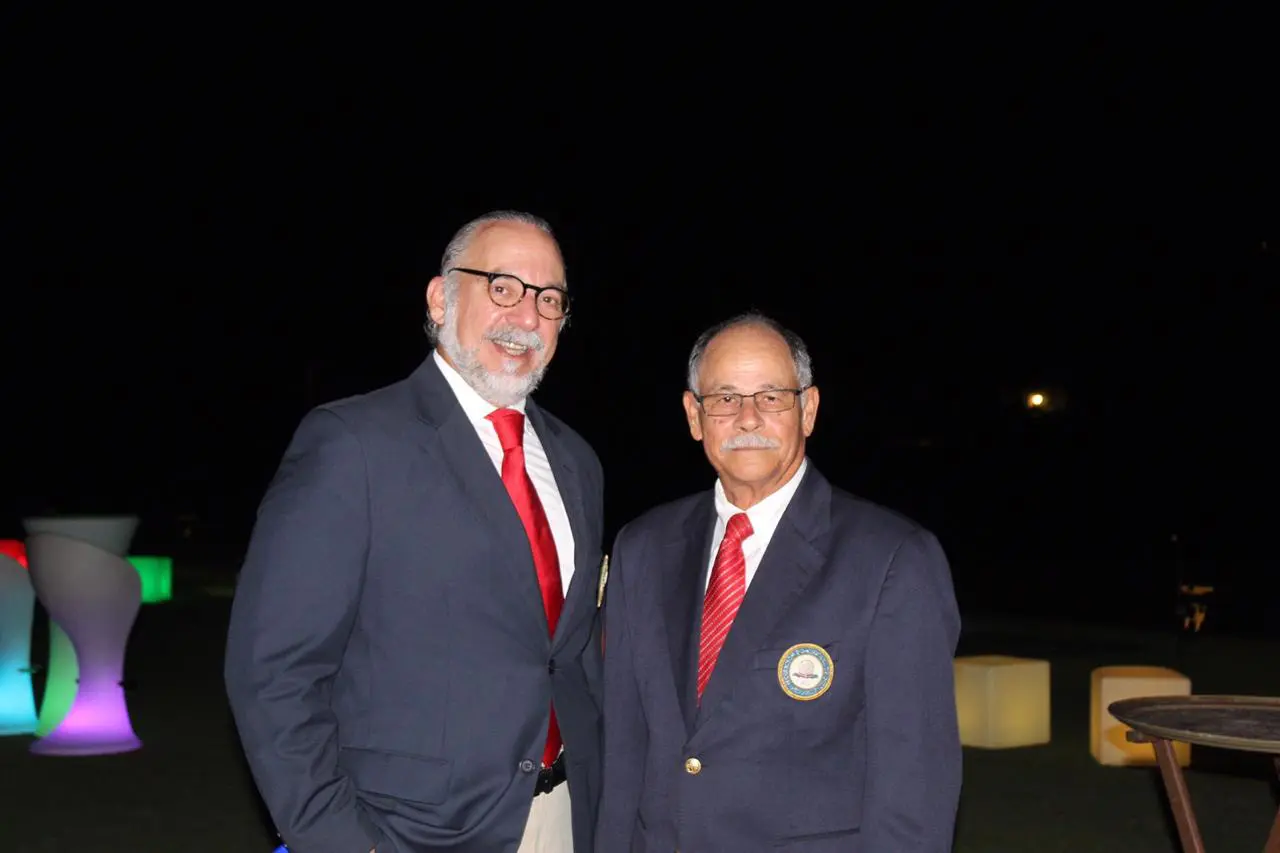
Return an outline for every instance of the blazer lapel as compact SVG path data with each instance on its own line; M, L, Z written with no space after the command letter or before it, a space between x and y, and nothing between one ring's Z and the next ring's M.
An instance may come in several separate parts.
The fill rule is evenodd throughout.
M538 638L547 636L547 623L527 535L504 484L475 430L433 360L429 358L410 378L418 397L420 419L433 430L434 442L428 442L428 448L444 462L453 477L455 487L482 525L483 535L496 537L498 550L508 558L502 561L513 573L510 598L520 610L520 618L529 621L535 630L518 632L523 636Z
M811 465L778 525L749 587L723 647L698 709L694 724L695 729L701 728L723 700L730 695L735 683L750 667L757 651L764 647L779 621L812 580L824 562L823 554L813 542L829 527L830 487Z
M683 536L667 545L664 562L670 567L666 583L662 612L666 620L667 635L677 695L687 730L692 731L698 710L697 675L700 627L708 567L710 543L715 524L714 501L710 492L696 507L683 526Z
M530 401L525 409L547 455L559 493L566 509L574 542L574 568L552 644L553 653L557 652L580 618L594 608L595 603L591 596L596 590L598 565L594 565L596 549L588 534L585 505L580 482L573 459L539 409Z

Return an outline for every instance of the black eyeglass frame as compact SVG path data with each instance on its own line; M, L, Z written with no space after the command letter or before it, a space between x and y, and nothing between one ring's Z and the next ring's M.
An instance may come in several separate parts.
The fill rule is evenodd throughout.
M548 320L555 321L567 320L571 312L571 299L569 294L564 288L552 285L540 286L529 284L511 273L486 271L472 268L454 267L448 270L445 275L458 272L479 276L486 278L488 283L486 291L492 302L500 307L509 308L519 305L529 291L533 291L535 307L539 315ZM520 284L523 289L518 300L510 305L503 305L494 298L492 291L493 282L499 277L512 279ZM563 302L564 310L559 317L549 317L542 312L539 298L545 291L553 291L561 295Z

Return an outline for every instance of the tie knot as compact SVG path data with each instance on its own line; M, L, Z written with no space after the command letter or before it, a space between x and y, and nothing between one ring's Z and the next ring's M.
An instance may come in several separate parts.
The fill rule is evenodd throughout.
M499 408L488 415L487 419L493 423L501 444L504 454L522 446L523 436L524 415L516 410L505 408Z
M753 531L751 523L746 513L741 512L732 516L728 521L726 527L725 538L739 542L752 535Z

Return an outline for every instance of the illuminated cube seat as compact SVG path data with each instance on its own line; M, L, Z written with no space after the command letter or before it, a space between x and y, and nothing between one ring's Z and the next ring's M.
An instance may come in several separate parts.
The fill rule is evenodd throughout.
M171 557L163 556L152 556L130 555L127 559L138 572L141 582L141 601L143 605L169 602L173 596L173 561Z
M958 657L954 662L957 710L961 742L964 746L999 749L1047 744L1050 740L1050 665L1048 661L999 655Z
M1102 666L1092 671L1090 740L1091 754L1101 764L1107 766L1147 766L1156 764L1153 745L1129 743L1125 737L1130 728L1110 714L1108 707L1118 700L1157 696L1191 696L1191 680L1175 670L1154 666ZM1174 742L1174 750L1180 766L1185 767L1190 764L1190 744Z

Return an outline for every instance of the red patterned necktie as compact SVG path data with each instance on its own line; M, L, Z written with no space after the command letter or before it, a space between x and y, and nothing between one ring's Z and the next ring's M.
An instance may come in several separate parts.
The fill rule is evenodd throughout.
M501 477L523 524L529 540L540 587L550 635L554 635L563 603L562 581L556 547L544 509L526 469L523 446L524 416L520 411L499 408L487 416L496 429L504 454ZM562 740L553 707L542 764L549 768L559 754Z
M754 532L746 513L738 513L730 518L717 554L704 602L699 653L698 678L698 695L699 701L714 669L725 640L743 600L746 588L745 571L745 558L741 543Z

